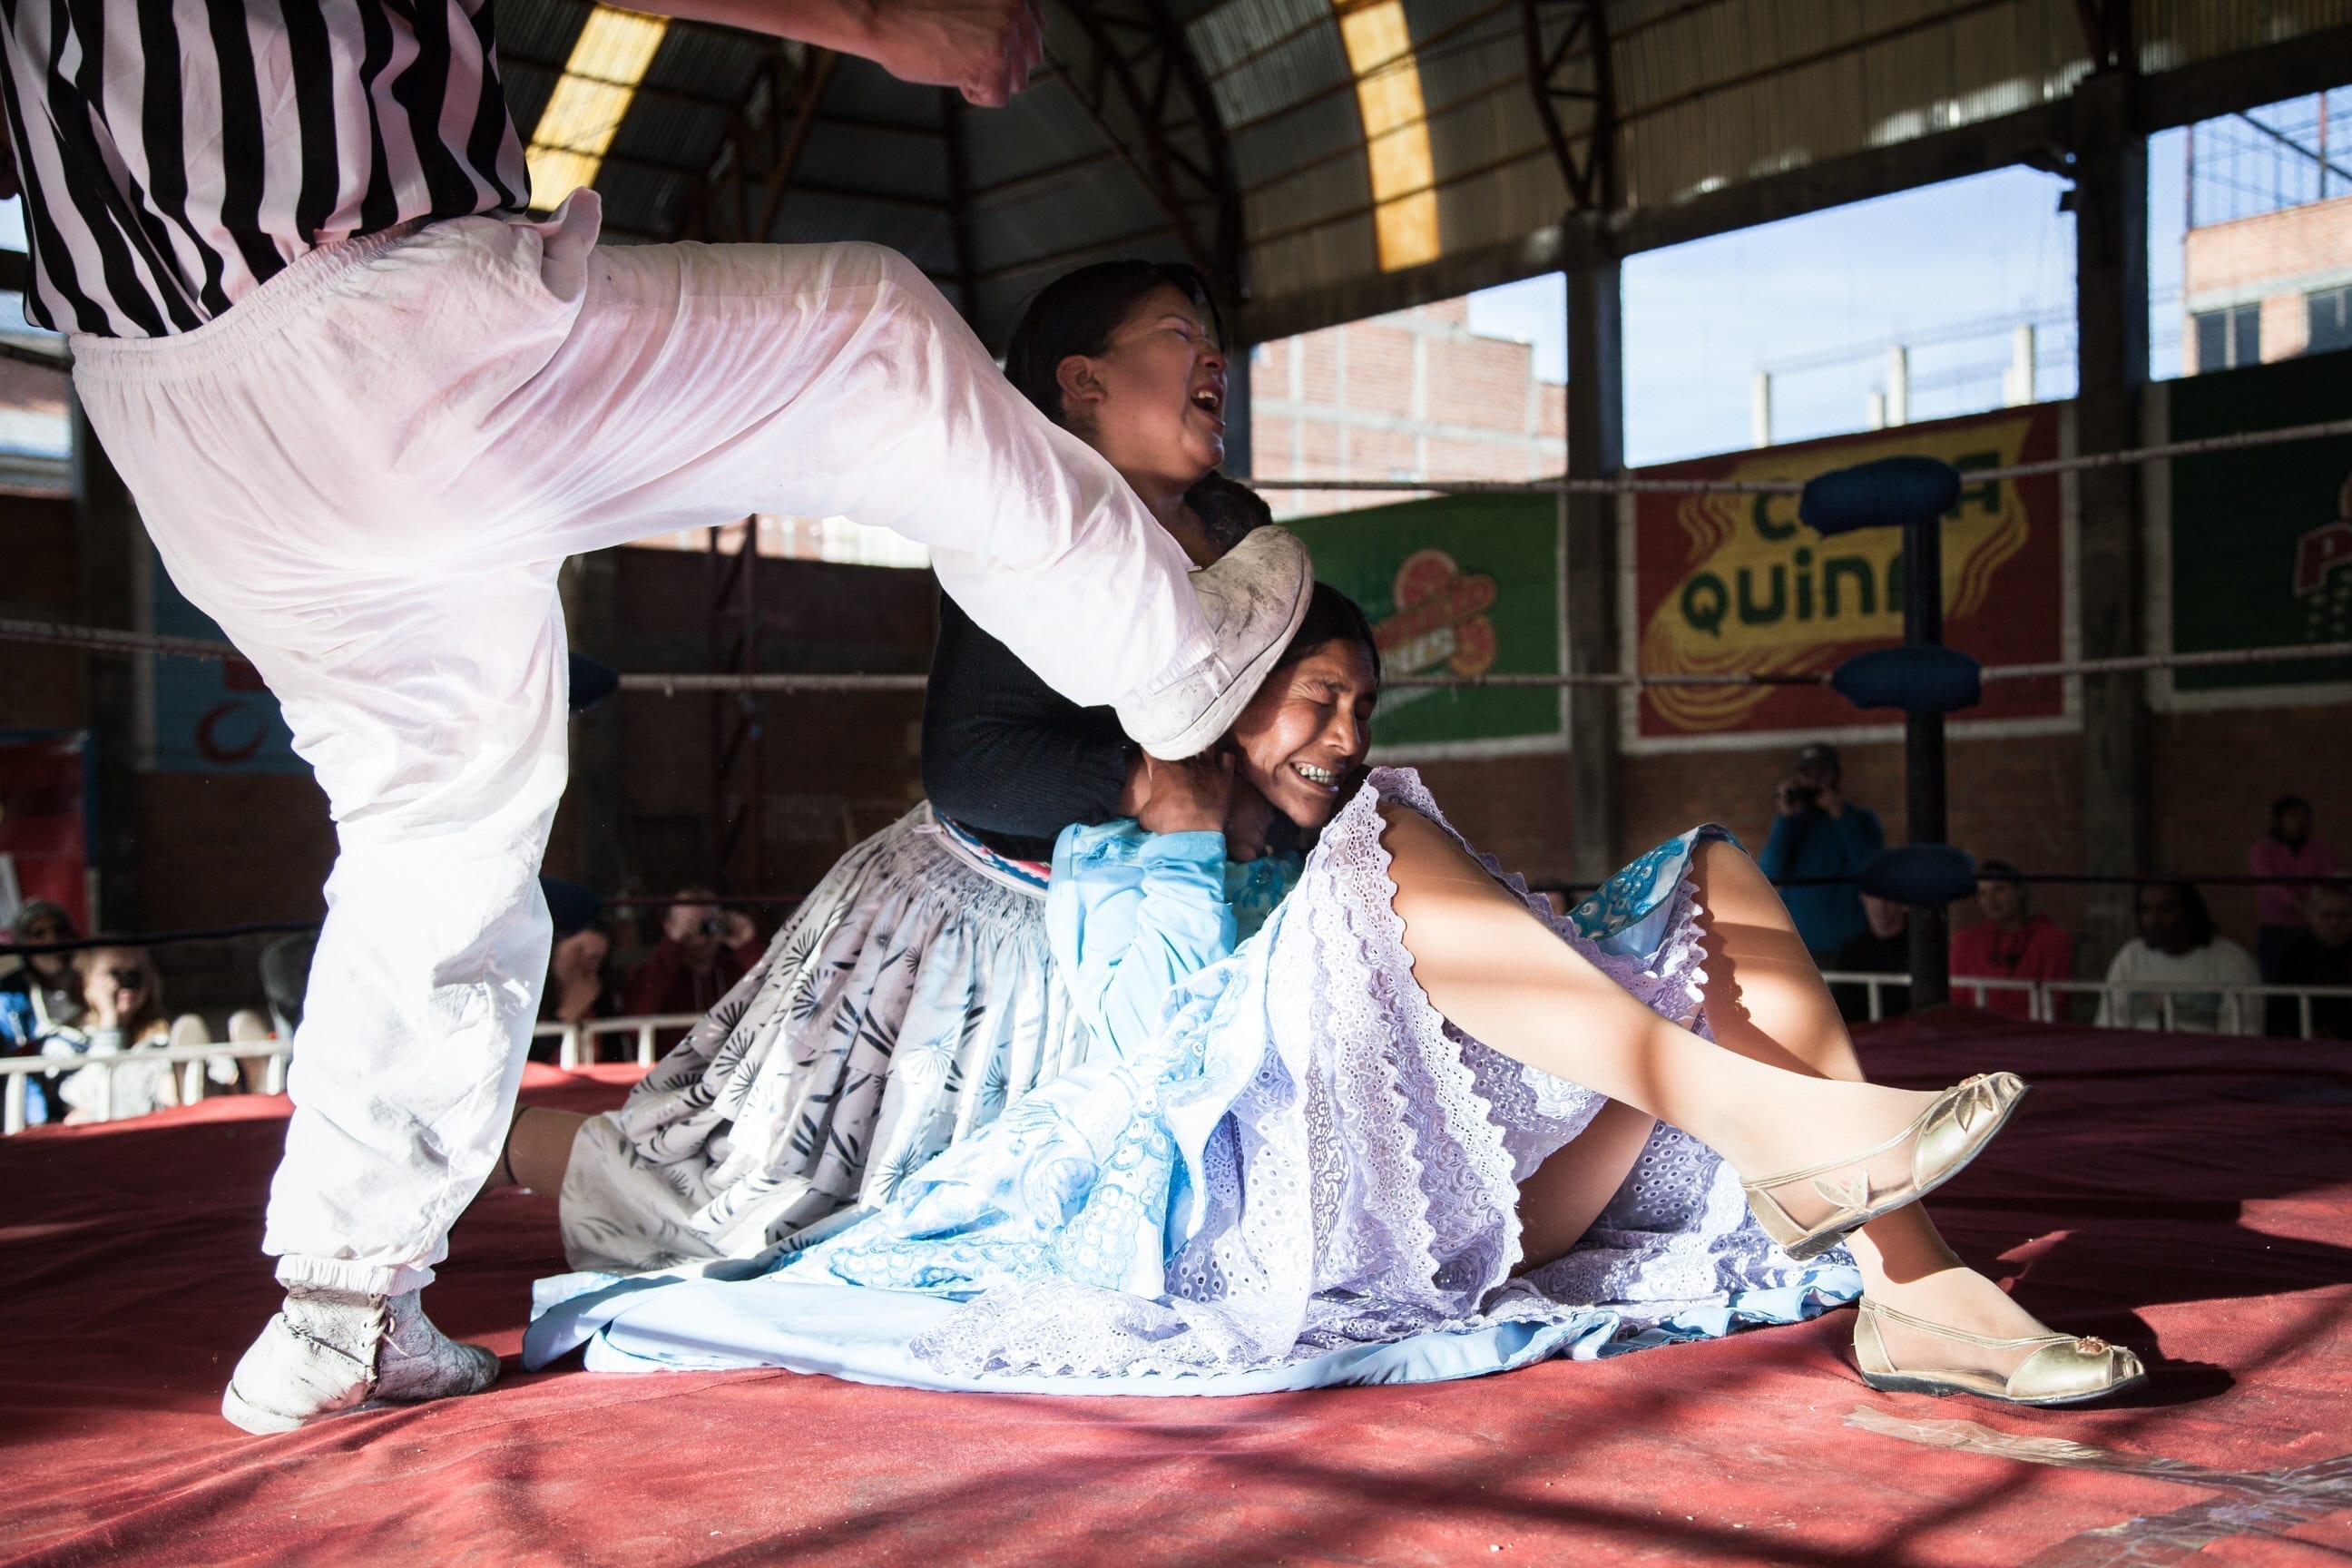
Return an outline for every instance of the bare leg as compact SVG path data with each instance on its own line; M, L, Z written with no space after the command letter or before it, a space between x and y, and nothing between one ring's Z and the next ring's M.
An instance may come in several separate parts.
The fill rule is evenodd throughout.
M1707 978L1703 1006L1708 1027L1718 1043L1739 1055L1790 1071L1857 1081L1864 1076L1843 1021L1778 895L1752 861L1734 845L1715 840L1699 847L1694 869L1703 908ZM1870 1297L1930 1321L2004 1339L2051 1332L1990 1279L1967 1268L1939 1237L1922 1205L1912 1205L1875 1220L1848 1239ZM1889 1347L1898 1359L1929 1359L1927 1348L1904 1346L1892 1328ZM1948 1342L1933 1354L1948 1363Z
M546 1108L526 1107L519 1112L509 1132L500 1173L493 1177L494 1184L501 1174L512 1183L549 1195L557 1195L562 1188L575 1133L587 1116Z
M1521 1261L1516 1272L1526 1272L1564 1257L1597 1219L1628 1175L1657 1122L1653 1116L1612 1100L1576 1139L1559 1149L1520 1184Z
M1644 1006L1538 921L1439 827L1409 808L1384 808L1395 898L1417 979L1437 1009L1466 1032L1517 1060L1552 1072L1683 1129L1715 1149L1748 1177L1761 1178L1896 1136L1937 1097L1801 1072L1723 1049Z

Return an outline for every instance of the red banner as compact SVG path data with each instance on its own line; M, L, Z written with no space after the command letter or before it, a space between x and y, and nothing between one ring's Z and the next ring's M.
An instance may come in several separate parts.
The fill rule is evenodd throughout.
M1642 494L1636 498L1633 549L1638 668L1646 672L1790 673L1831 668L1853 653L1901 641L1900 530L1881 527L1825 539L1797 520L1797 495ZM2063 658L2064 563L2060 483L2054 476L1969 483L1967 473L2057 456L2059 408L2043 405L1646 468L1639 476L1806 479L1831 469L1903 453L1943 458L1964 471L1961 499L1942 527L1946 641L1990 665ZM1639 709L1639 736L1661 741L1726 733L1807 732L1899 720L1894 711L1860 711L1823 687L1646 687ZM1975 721L2053 718L2063 713L2063 684L2055 679L1988 683L1981 705L1954 717Z
M68 910L78 930L88 932L85 764L87 736L76 733L0 740L0 854L11 858L21 897L49 899Z

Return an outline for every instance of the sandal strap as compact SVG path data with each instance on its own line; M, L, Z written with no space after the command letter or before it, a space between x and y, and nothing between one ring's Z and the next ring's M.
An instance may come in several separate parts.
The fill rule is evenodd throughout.
M2017 1350L2031 1347L2045 1348L2051 1345L2077 1341L2081 1336L2061 1333L2011 1338L1995 1338L1924 1320L1866 1298L1862 1303L1863 1312L1881 1316L1918 1331L1990 1350Z
M1742 1183L1744 1188L1750 1190L1781 1186L1828 1173L1866 1161L1916 1137L1953 1092L1969 1088L1984 1079L1988 1075L1974 1075L1940 1095L1906 1127L1881 1142L1865 1149L1849 1152L1813 1165Z

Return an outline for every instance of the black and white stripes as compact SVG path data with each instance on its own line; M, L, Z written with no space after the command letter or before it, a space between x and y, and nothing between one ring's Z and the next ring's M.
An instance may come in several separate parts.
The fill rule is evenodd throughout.
M5 58L0 80L23 187L34 278L26 315L58 331L120 336L160 336L200 326L319 243L381 231L404 222L524 208L530 181L497 73L491 0L0 0Z

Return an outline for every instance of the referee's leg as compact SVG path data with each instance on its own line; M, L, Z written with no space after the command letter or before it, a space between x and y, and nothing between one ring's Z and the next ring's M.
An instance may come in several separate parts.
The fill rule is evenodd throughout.
M247 1430L281 1430L372 1401L412 1401L478 1391L497 1375L496 1357L441 1337L419 1308L451 1223L491 1170L519 1078L546 966L551 931L535 875L565 773L566 652L555 588L561 547L517 551L539 519L500 517L461 482L479 468L478 408L529 381L569 324L561 302L518 296L457 232L429 245L309 258L217 323L174 342L79 345L77 388L178 585L225 628L269 684L332 809L340 846L289 1084L295 1104L265 1232L288 1298L233 1373L223 1411Z
M289 1083L295 1108L268 1203L263 1250L276 1257L288 1302L236 1368L223 1410L248 1431L283 1430L365 1402L421 1400L479 1391L497 1376L496 1357L438 1334L416 1297L446 1256L447 1230L489 1174L506 1131L538 1009L551 932L536 873L565 775L565 645L551 562L542 573L423 573L401 582L355 573L344 584L367 603L345 652L271 668L290 726L314 757L338 820L339 848ZM251 647L272 641L269 626L231 627Z

